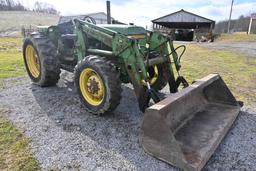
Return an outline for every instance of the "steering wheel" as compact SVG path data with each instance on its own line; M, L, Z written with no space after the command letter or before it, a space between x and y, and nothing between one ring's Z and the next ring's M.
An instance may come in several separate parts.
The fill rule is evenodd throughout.
M89 23L95 24L96 26L96 22L95 19L89 16L85 16L83 19L83 21L85 21Z

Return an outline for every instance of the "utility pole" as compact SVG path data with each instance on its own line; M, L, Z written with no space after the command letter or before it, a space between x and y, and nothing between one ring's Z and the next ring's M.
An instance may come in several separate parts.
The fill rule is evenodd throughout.
M232 11L234 0L232 0L231 5L229 18L228 25L228 30L227 30L229 34L230 32L230 27L231 21Z

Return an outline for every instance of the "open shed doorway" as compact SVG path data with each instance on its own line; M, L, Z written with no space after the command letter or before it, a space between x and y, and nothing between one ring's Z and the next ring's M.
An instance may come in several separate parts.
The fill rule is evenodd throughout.
M174 34L172 36L174 40L181 41L193 41L194 39L194 29L175 29Z
M184 41L189 41L198 40L202 37L208 38L211 39L212 32L214 28L215 24L215 21L186 11L182 9L182 10L175 12L159 18L152 20L153 25L153 29L154 31L158 31L164 34L169 35L175 40Z

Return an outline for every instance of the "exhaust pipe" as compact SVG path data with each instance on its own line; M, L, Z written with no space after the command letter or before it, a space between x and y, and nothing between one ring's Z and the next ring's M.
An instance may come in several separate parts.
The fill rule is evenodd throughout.
M107 11L107 24L112 24L111 19L110 5L110 1L106 1Z

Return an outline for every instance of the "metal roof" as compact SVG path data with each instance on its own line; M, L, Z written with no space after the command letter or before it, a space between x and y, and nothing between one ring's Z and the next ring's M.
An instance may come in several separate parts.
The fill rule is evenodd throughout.
M213 22L213 20L200 16L184 10L182 8L181 10L167 15L156 19L152 20L152 22Z
M152 20L152 22L157 24L172 28L189 28L208 27L213 27L215 23L215 21L189 12L182 9L182 10L175 12L159 18Z

